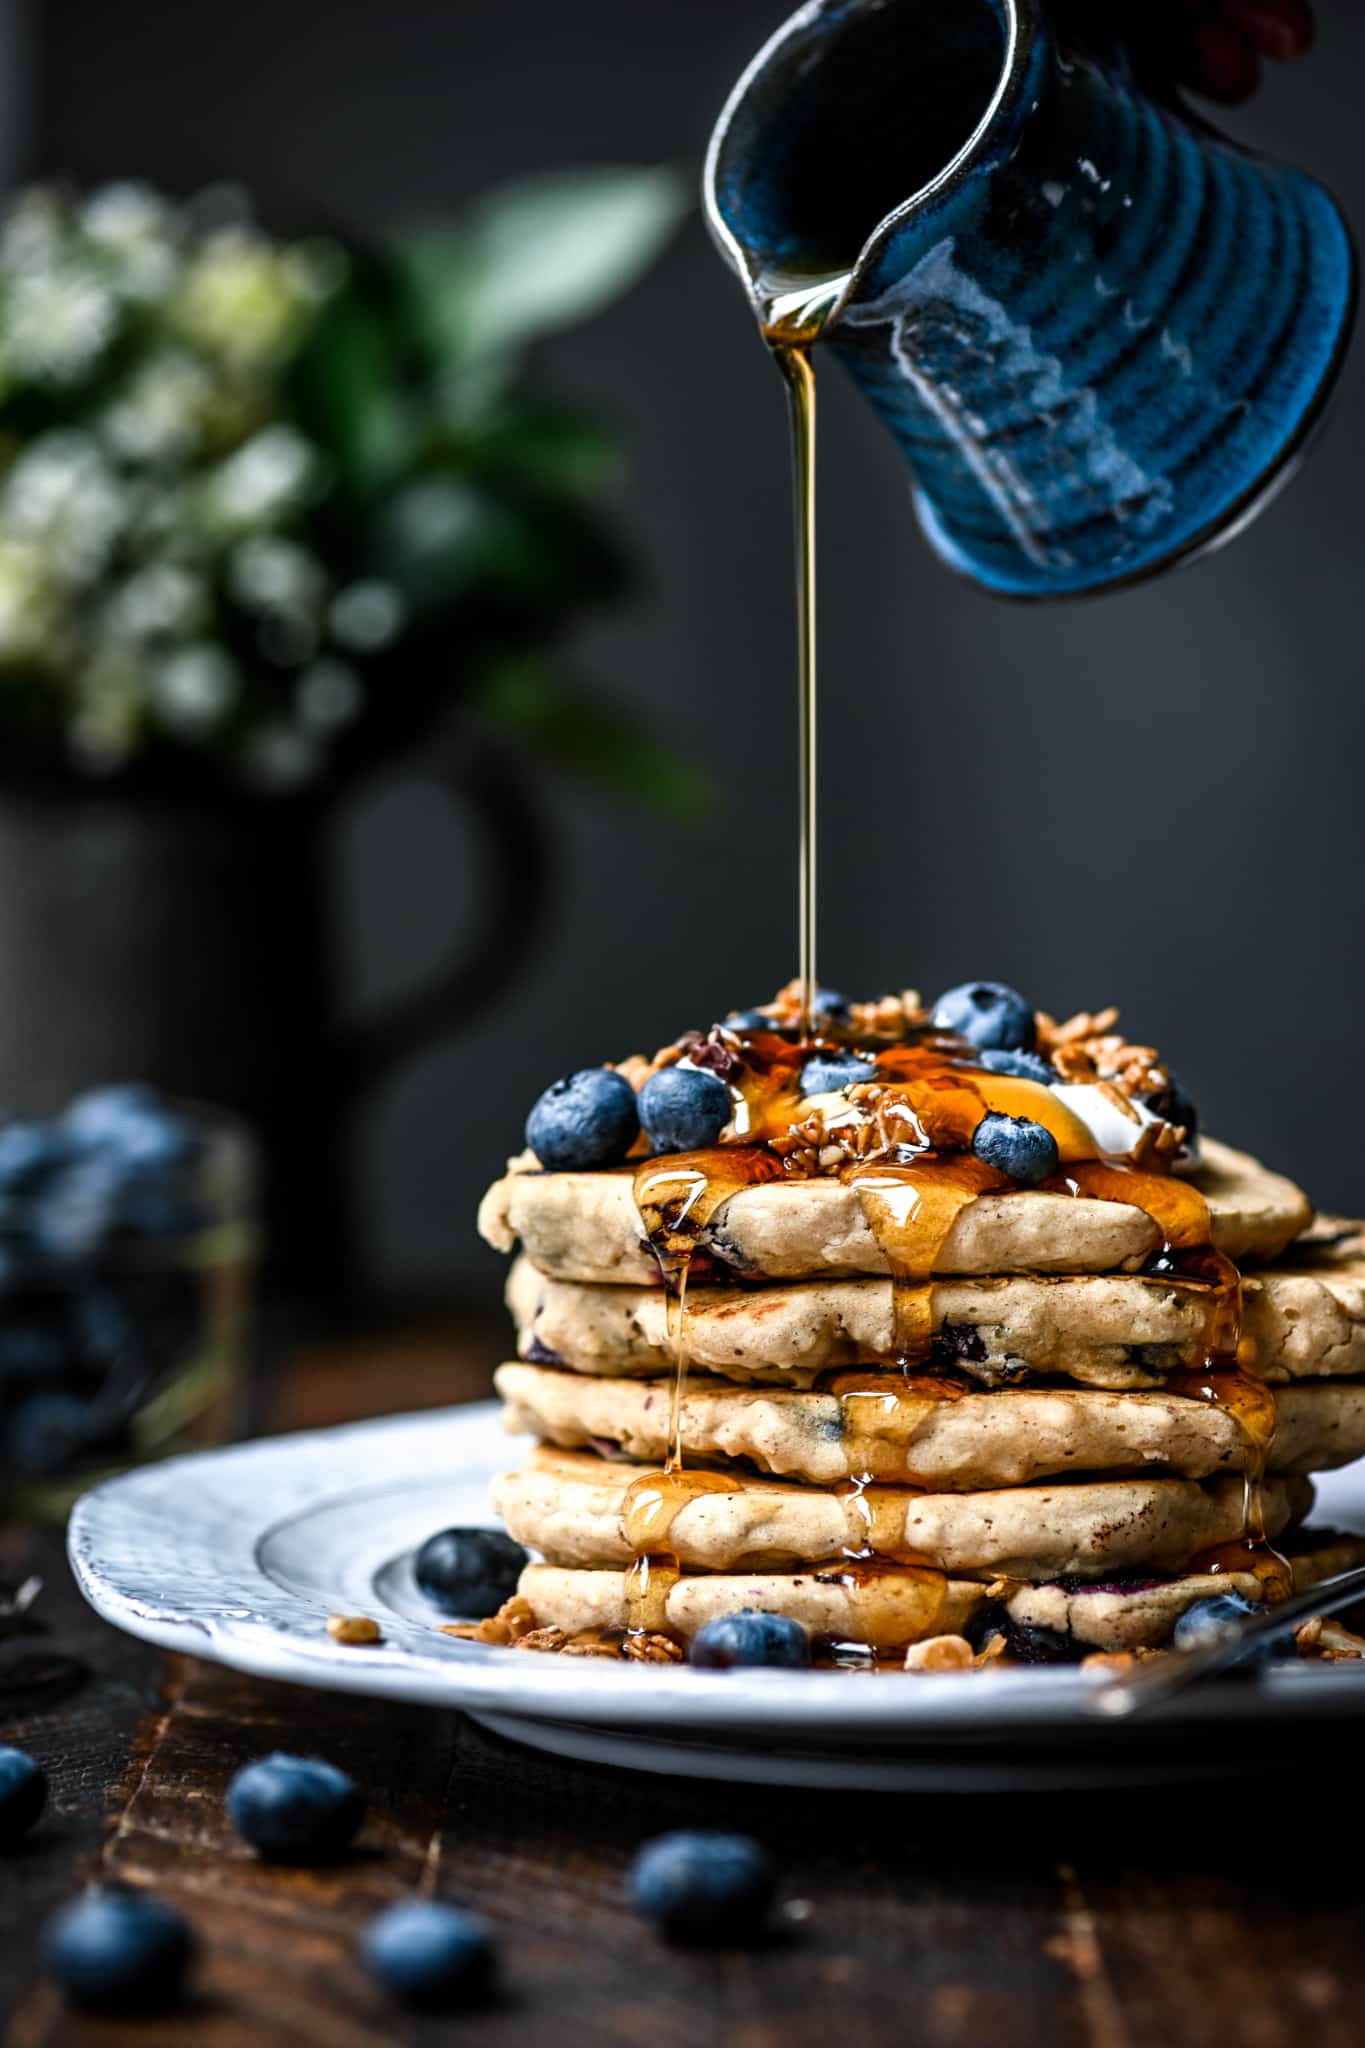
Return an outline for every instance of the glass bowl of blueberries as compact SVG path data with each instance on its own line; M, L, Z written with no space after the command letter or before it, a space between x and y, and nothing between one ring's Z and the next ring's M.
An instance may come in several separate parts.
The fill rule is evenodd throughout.
M173 1101L146 1085L122 1084L85 1092L51 1120L0 1117L0 1513L63 1513L83 1486L113 1470L230 1433L243 1360L256 1246L254 1150L243 1129L221 1113Z

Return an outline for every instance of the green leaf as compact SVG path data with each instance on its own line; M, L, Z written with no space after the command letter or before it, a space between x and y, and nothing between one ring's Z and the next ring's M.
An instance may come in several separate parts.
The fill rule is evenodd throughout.
M658 736L626 705L556 676L532 657L503 662L487 673L466 700L472 715L505 736L527 747L552 765L604 794L656 812L685 827L697 829L715 813L715 792L707 776L673 744Z
M539 176L499 188L478 203L462 227L413 231L399 238L395 254L424 310L428 337L445 351L476 355L516 349L544 335L590 318L632 285L660 254L690 205L683 181L667 167L590 169Z
M626 463L620 434L611 424L592 413L545 400L525 398L492 413L466 433L465 446L470 458L482 468L525 472L547 489L590 495L623 478Z
M348 293L326 314L292 372L301 425L327 450L345 485L362 495L379 489L396 479L410 461L418 431L401 384L401 371L389 326L377 308L356 293Z

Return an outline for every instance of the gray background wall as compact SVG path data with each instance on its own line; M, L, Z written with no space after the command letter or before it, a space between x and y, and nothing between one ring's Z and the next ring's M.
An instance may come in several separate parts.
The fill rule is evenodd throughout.
M1306 1178L1325 1205L1365 1201L1361 1087L1362 587L1361 463L1365 357L1358 354L1315 463L1254 530L1224 555L1139 593L1060 612L1000 608L950 578L919 541L898 459L849 391L827 378L822 489L825 659L824 978L857 992L996 974L1056 1010L1119 1001L1128 1026L1169 1050L1217 1129ZM549 370L565 389L618 412L635 448L625 510L652 584L636 611L592 635L583 657L709 765L731 800L711 834L697 844L559 789L546 793L566 863L563 897L532 980L464 1035L411 1067L369 1108L355 1159L377 1265L387 1276L496 1283L496 1262L472 1238L472 1207L539 1088L564 1069L649 1045L775 987L793 968L794 733L787 489L781 392L736 288L696 224L633 299L552 349ZM293 0L187 7L175 0L48 0L33 20L29 168L87 179L139 173L181 190L231 174L279 201L318 201L368 224L451 206L499 176L581 162L670 159L694 167L729 81L784 8L780 0L399 1L383 6ZM367 797L338 836L336 875L355 1005L365 1006L419 978L470 899L464 841L438 796L413 775ZM1365 9L1325 0L1321 52L1229 120L1236 133L1318 171L1365 224Z

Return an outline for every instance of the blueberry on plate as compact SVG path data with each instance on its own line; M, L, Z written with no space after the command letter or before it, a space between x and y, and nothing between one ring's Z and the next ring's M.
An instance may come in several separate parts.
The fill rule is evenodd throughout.
M177 2000L193 1953L193 1936L186 1920L167 1904L147 1894L114 1887L96 1887L62 1908L47 1927L44 1944L48 1967L70 2005L93 2011L139 2013L165 2009Z
M804 1064L800 1077L801 1092L805 1096L836 1092L873 1079L876 1073L875 1061L858 1053L818 1053Z
M73 1146L84 1152L110 1155L129 1167L182 1166L197 1150L197 1135L193 1124L154 1089L138 1084L122 1084L93 1090L74 1099L62 1117L62 1131Z
M688 1659L695 1667L710 1669L753 1667L803 1668L811 1660L808 1633L800 1623L782 1614L743 1610L733 1614L717 1617L701 1625L692 1640Z
M1260 1617L1265 1609L1231 1589L1226 1593L1209 1596L1192 1603L1179 1618L1172 1633L1172 1646L1177 1650L1191 1650L1211 1646L1239 1633L1249 1621ZM1238 1662L1249 1667L1275 1661L1285 1654L1285 1642L1273 1639L1250 1645Z
M1030 1050L1036 1042L1036 1022L1032 1009L1016 991L998 982L981 981L962 984L942 994L934 1008L931 1021L935 1029L958 1034L979 1050Z
M1005 1174L1020 1187L1036 1187L1058 1170L1059 1153L1056 1141L1046 1127L1030 1119L989 1113L977 1127L972 1144L973 1153L990 1167Z
M18 1748L0 1745L0 1848L13 1845L34 1826L46 1803L47 1781L42 1769L28 1753Z
M635 1092L628 1081L609 1067L582 1070L554 1082L540 1097L529 1114L525 1130L526 1142L544 1168L551 1170L590 1170L618 1164L624 1159L639 1131L639 1114Z
M238 1835L267 1861L286 1863L323 1863L337 1860L349 1848L364 1815L364 1798L354 1781L337 1767L317 1757L301 1757L275 1752L241 1768L232 1779L227 1796L227 1810Z
M421 1591L444 1612L470 1621L492 1617L506 1600L514 1596L521 1573L528 1561L528 1552L503 1531L483 1528L448 1528L429 1537L418 1550L414 1562L414 1577Z
M656 1838L640 1849L631 1866L628 1882L630 1900L636 1911L670 1940L685 1945L730 1945L751 1941L761 1934L776 1888L776 1874L771 1859L760 1844L748 1837L709 1831L680 1831Z
M997 1075L1030 1080L1045 1086L1054 1086L1061 1077L1048 1060L1033 1052L987 1049L979 1053L976 1063L983 1070Z
M493 1928L481 1916L435 1901L410 1900L397 1903L372 1919L361 1936L361 1957L370 1974L395 1998L416 2008L437 2009L461 2007L482 2001L489 1993L495 1970L497 1950Z
M725 1083L714 1073L681 1065L661 1069L647 1080L639 1095L639 1117L656 1153L688 1152L713 1147L732 1114L731 1098Z

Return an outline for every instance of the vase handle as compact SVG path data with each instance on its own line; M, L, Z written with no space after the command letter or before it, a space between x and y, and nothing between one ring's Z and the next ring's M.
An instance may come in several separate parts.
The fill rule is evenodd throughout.
M342 1094L349 1099L371 1087L394 1065L465 1024L486 1007L515 979L539 937L550 896L551 863L544 821L527 791L524 764L490 741L463 739L443 757L426 762L431 774L467 811L475 830L480 861L479 912L475 928L459 956L432 983L395 1003L388 1011L346 1033L338 1050Z

